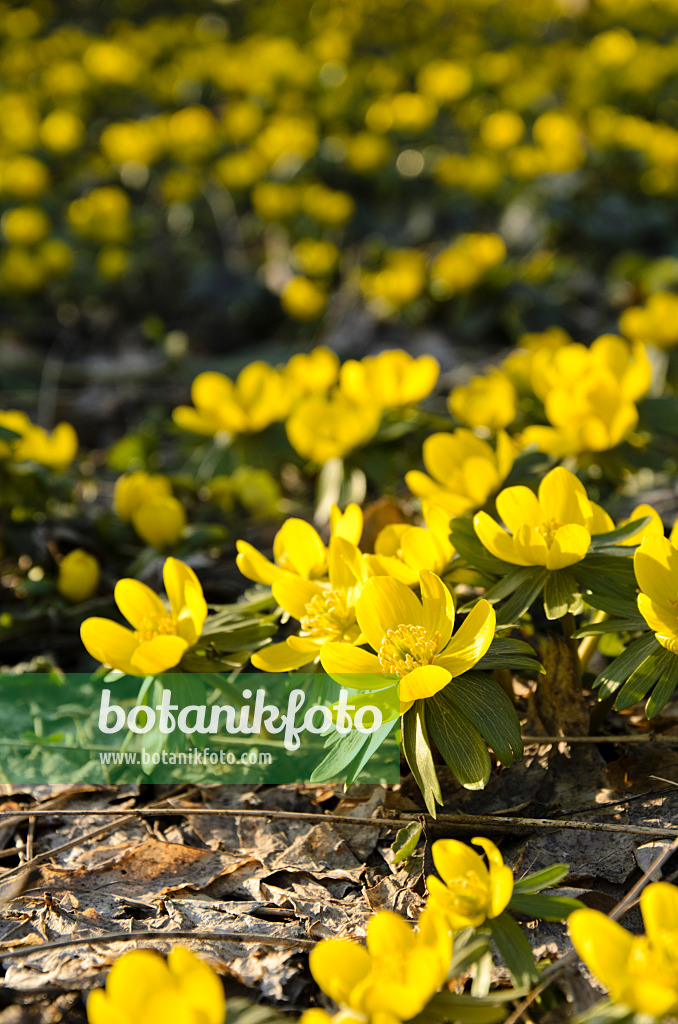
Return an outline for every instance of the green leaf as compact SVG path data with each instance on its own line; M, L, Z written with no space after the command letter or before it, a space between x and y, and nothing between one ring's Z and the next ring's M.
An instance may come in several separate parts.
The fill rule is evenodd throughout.
M13 442L17 440L21 439L22 435L20 433L3 426L0 426L0 441L7 442Z
M514 893L509 904L509 909L518 913L531 917L551 921L563 920L576 910L583 908L584 904L577 900L569 897L556 896L540 893Z
M453 954L448 973L448 978L454 978L466 971L472 964L476 962L487 952L490 947L489 935L479 933L473 928L469 927L455 933L454 939Z
M607 594L603 595L593 592L589 587L584 595L585 602L592 607L605 612L616 618L625 619L637 619L640 623L639 628L647 628L647 624L638 610L636 595L636 586L634 585L628 597Z
M475 790L484 788L490 776L491 764L487 748L479 732L468 717L442 691L433 697L427 698L427 722L431 737L457 780L467 789Z
M342 775L346 767L358 756L368 737L357 730L353 730L334 744L328 753L313 771L310 778L310 782L324 782Z
M506 624L518 621L529 609L541 592L548 577L548 570L540 567L532 567L532 576L519 586L509 600L499 610L497 616L497 625Z
M634 602L637 589L632 558L619 556L625 549L619 548L615 556L610 552L589 554L581 561L572 566L571 570L581 587L597 596L608 596L614 599L625 598ZM586 597L587 601L597 607L598 605Z
M514 881L513 893L535 893L541 891L542 889L555 886L567 876L569 872L569 865L560 863L552 865L538 872L525 876L521 879Z
M651 522L651 516L646 516L633 521L608 532L600 534L596 534L591 537L590 551L596 551L601 548L614 546L631 538ZM629 556L633 554L634 546L629 546L626 546L626 554Z
M530 566L514 568L496 584L486 591L484 598L493 604L505 599L526 583L531 583L535 575L535 569L539 572L539 567ZM476 598L463 607L460 611L473 607L480 598Z
M418 699L402 718L402 741L404 755L422 794L427 808L432 817L436 818L436 803L442 805L443 801L428 736L424 701Z
M393 864L397 864L410 858L415 850L422 832L422 825L414 820L413 822L399 830L391 847L393 854Z
M448 992L442 992L435 995L422 1012L412 1019L408 1024L446 1024L446 1022L468 1022L468 1024L497 1024L507 1016L507 1008L490 997L483 998L470 995L458 995Z
M472 518L462 516L453 518L450 524L450 540L457 553L474 567L485 573L495 577L503 576L514 569L513 565L497 558L488 552L476 535Z
M647 426L654 430L674 436L678 434L678 397L670 395L646 398L637 405L642 425Z
M604 635L611 633L630 632L634 632L641 628L645 628L647 624L644 620L636 618L634 619L607 619L600 623L593 623L588 626L584 626L572 633L572 639L579 639L589 636Z
M537 659L538 655L530 645L520 640L495 636L488 650L481 660L476 663L473 670L488 671L499 669L522 669L526 671L536 671L543 672L543 667Z
M367 735L365 744L359 751L354 760L350 765L346 775L345 784L350 787L360 774L360 773L375 752L385 740L396 724L395 720L383 723L374 733Z
M636 669L641 665L650 654L657 651L660 646L655 637L654 633L647 633L632 642L627 649L598 675L593 684L593 688L599 689L598 697L602 700L616 692Z
M649 719L660 713L672 695L678 683L678 657L671 652L667 651L670 657L666 664L663 674L654 688L645 708L647 717Z
M519 758L524 754L519 719L511 700L498 683L489 676L473 670L455 679L438 695L443 699L447 700L469 719L503 764L509 766L515 758Z
M494 941L506 966L510 973L515 985L519 987L526 987L538 980L539 976L531 947L525 935L516 921L508 913L504 912L497 917L487 921Z
M572 573L566 568L549 572L544 587L544 605L546 616L550 621L562 618L569 612L576 613L581 610L582 602L578 589L577 581Z
M621 711L626 710L645 697L648 692L669 665L669 659L675 656L658 645L659 649L653 652L633 671L617 694L614 706L616 710Z

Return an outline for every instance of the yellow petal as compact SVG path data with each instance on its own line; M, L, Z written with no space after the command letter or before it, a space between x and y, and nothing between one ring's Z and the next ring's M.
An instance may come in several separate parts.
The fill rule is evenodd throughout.
M615 525L612 519L602 507L594 502L590 502L593 514L591 520L586 524L587 528L592 535L609 532L615 529Z
M207 607L200 582L192 568L180 560L170 557L166 559L163 571L163 578L173 617L178 624L180 633L191 646L200 635L207 615Z
M181 429L204 436L213 436L220 431L220 424L216 418L212 414L205 412L201 412L190 406L177 406L172 413L172 418L175 424Z
M466 617L443 653L436 658L436 665L446 668L455 677L471 669L486 653L493 639L496 625L496 613L487 600L481 599Z
M327 551L315 528L303 520L296 518L290 518L285 522L276 535L273 546L274 558L278 565L305 578L313 578L322 576L326 567Z
M390 577L373 577L367 581L356 604L356 617L362 632L374 650L378 652L388 631L403 625L423 625L423 611L421 603L405 584Z
M541 532L531 525L525 524L518 529L514 537L514 546L517 553L524 560L523 564L547 566L549 554L549 549L545 538Z
M666 603L655 602L645 594L641 593L638 597L638 609L652 630L661 635L678 636L678 610L667 608Z
M326 995L339 1004L350 1005L350 996L353 989L369 972L371 965L371 958L366 948L357 943L346 940L331 939L319 942L310 953L309 966L314 979Z
M651 978L632 978L626 980L623 996L628 1005L638 1013L654 1018L662 1018L668 1013L675 1010L678 1005L678 987L674 985L669 985Z
M361 538L363 526L363 512L357 504L351 502L342 514L336 505L331 506L330 515L331 532L333 537L342 537L355 545L359 544Z
M468 875L476 875L483 885L489 886L489 872L480 855L467 844L455 839L441 839L434 842L432 846L432 855L436 870L446 884L450 885Z
M168 955L167 963L170 973L178 980L183 996L192 1012L191 1017L194 1021L196 1017L204 1024L222 1024L226 1016L226 1002L222 983L214 970L205 962L184 947L179 946L173 948ZM164 1019L172 1019L168 1014Z
M490 880L490 907L488 913L488 918L494 918L504 911L510 900L513 890L513 874L510 868L504 865L501 853L497 847L491 840L480 837L474 837L471 842L482 847L488 859Z
M358 647L349 644L331 642L321 645L320 658L323 669L341 685L356 689L377 689L387 686L391 677L384 675L379 660L376 656Z
M168 616L168 610L155 592L145 584L133 579L126 578L119 581L115 587L114 594L117 605L124 616L135 629L148 628L150 621Z
M502 490L497 497L496 502L497 513L510 532L515 534L522 525L527 524L534 527L540 526L544 517L537 496L526 486L514 486Z
M577 523L583 526L589 521L592 515L591 505L583 485L574 474L563 467L556 467L543 478L539 486L539 502L544 513L544 518L548 520L552 519L562 524Z
M314 652L304 651L300 652L295 650L285 642L268 645L251 655L251 661L255 668L268 672L282 672L293 671L311 663L317 654L317 647Z
M643 891L640 898L640 903L646 934L652 945L660 949L668 945L673 946L678 938L678 887L666 882L654 882L647 886Z
M131 1020L142 1019L145 1009L145 1003L153 992L171 986L172 980L164 959L150 950L133 950L115 961L108 975L106 983L106 994L113 1006L125 1008Z
M369 919L367 927L366 942L368 951L372 957L387 956L411 950L416 946L416 938L412 926L399 914L386 910L380 910Z
M363 555L354 543L341 537L332 537L329 546L328 568L331 587L334 590L343 590L352 592L362 584L367 578L367 573Z
M486 919L486 906L483 898L482 883L479 889L474 886L475 890L472 900L468 900L460 903L454 890L454 881L449 888L435 876L431 875L426 878L429 897L428 906L436 913L440 913L455 932L466 927L476 927L482 924Z
M571 940L579 956L606 987L614 987L625 974L634 937L617 923L611 920L602 912L587 908L574 911L568 919Z
M418 571L403 562L398 557L366 554L364 558L370 576L391 576L412 587L418 583L419 575Z
M274 564L247 542L239 540L235 543L238 551L236 563L239 570L244 576L256 582L269 585L285 575L285 571Z
M421 527L411 526L404 531L401 542L401 551L403 560L410 566L417 571L425 569L435 572L442 572L451 556L444 551L437 539L430 531Z
M507 477L511 470L515 459L516 446L507 433L503 430L498 430L496 439L497 465L499 478L501 482Z
M676 605L672 604L678 596L678 551L664 536L647 536L634 554L634 570L640 590L655 602L666 606L667 611Z
M486 549L497 558L512 564L523 565L532 564L516 551L513 538L494 520L486 512L479 512L474 517L473 522L476 535Z
M431 664L418 667L403 676L400 681L400 698L405 702L431 697L443 689L451 680L452 674L449 670L438 665Z
M272 590L274 598L281 607L296 619L300 620L307 614L306 609L307 604L312 601L315 596L324 592L322 587L318 583L285 573L281 578L274 582Z
M130 1018L123 1007L114 1007L106 995L103 989L96 989L89 994L86 1006L88 1024L127 1024Z
M82 642L89 654L97 661L123 672L135 674L131 664L131 658L138 645L138 641L132 631L111 620L95 617L86 619L82 624L80 633Z
M140 643L132 655L131 664L135 671L147 674L156 674L164 672L177 666L189 645L184 638L177 636L161 635Z
M591 536L586 528L577 524L569 523L557 529L548 553L546 566L550 571L566 567L579 561L585 556L590 544Z
M436 632L439 637L437 651L443 650L450 638L455 618L454 598L449 589L436 574L427 570L422 570L420 574L420 586L423 612L422 624L431 638Z

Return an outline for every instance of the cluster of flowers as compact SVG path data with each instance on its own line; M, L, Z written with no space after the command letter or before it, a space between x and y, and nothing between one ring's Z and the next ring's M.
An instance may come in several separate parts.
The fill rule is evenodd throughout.
M457 840L438 840L431 848L437 874L427 878L428 900L415 927L399 914L382 909L368 920L365 945L350 939L324 939L310 953L310 972L324 995L338 1008L334 1015L322 1008L307 1009L300 1018L301 1024L336 1024L347 1019L360 1024L400 1024L420 1015L439 994L458 989L485 951L468 956L462 969L453 957L474 938L495 934L502 919L516 945L527 942L509 912L513 904L524 913L531 895L543 887L537 874L516 882L493 841L475 838L487 857L487 864L472 848ZM678 888L666 882L649 884L640 896L646 935L633 935L601 912L576 906L576 901L560 898L561 905L552 918L567 917L571 936L577 952L607 989L623 1015L660 1019L678 1010L678 974L674 946L677 932ZM91 992L87 1004L88 1024L111 1024L118 1021L139 1024L162 1018L172 1024L222 1024L226 1018L226 1003L219 977L207 963L182 947L175 947L165 961L151 950L136 950L122 956L113 966L104 988ZM472 1020L489 1003L475 985L465 1006L462 998L449 1006L439 1006L443 1019ZM604 1001L591 1011L588 1020L604 1019ZM557 899L541 896L541 912L551 899L554 910ZM560 879L567 871L566 865L557 865ZM528 961L533 957L526 946Z
M558 229L558 215L547 208L538 184L585 174L610 175L617 191L636 201L636 183L657 201L678 191L678 134L671 122L670 94L678 67L669 5L659 5L650 24L639 20L634 6L591 12L587 5L565 8L555 0L529 5L467 0L461 5L462 33L439 0L426 0L418 14L416 39L379 20L369 0L330 4L307 19L305 10L282 12L275 2L242 17L223 12L114 22L95 35L49 15L39 2L4 6L0 36L0 77L3 83L0 125L0 224L6 247L0 262L0 288L15 296L50 288L54 303L76 297L85 284L143 278L158 240L173 247L172 268L196 260L201 248L218 258L226 231L258 298L262 282L293 318L316 321L333 293L351 291L381 317L406 310L423 317L438 303L494 279L540 285L561 279L569 259L549 248L549 233L536 223L501 226L512 250L505 268L506 242L494 231L461 231L449 209L462 201L476 220L477 200L488 205L496 227L508 202L518 211L538 206ZM678 277L675 260L667 259L653 276L673 284ZM643 288L641 267L617 267L616 275ZM413 210L404 230L400 230L402 208ZM559 26L545 42L543 25ZM624 219L624 212L610 211L609 219ZM185 248L193 231L197 244Z

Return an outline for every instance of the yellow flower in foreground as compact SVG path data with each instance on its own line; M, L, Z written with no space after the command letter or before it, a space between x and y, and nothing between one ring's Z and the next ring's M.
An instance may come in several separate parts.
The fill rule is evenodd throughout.
M634 555L634 569L640 592L638 599L638 608L650 627L655 633L657 641L664 647L678 655L678 552L669 539L662 536L651 535L646 537Z
M355 605L367 577L365 557L354 544L338 535L329 540L329 584L307 579L287 573L272 583L273 597L286 612L301 623L302 636L289 636L284 642L270 645L252 655L252 664L259 669L276 672L289 671L307 664L317 657L323 644L329 641L355 643L360 640L360 628L356 621Z
M433 843L432 852L435 867L442 879L432 875L428 876L429 905L444 915L452 930L459 930L468 926L478 927L487 919L495 918L506 909L513 891L513 875L511 869L505 866L500 852L494 843L488 839L476 837L471 841L483 849L487 857L489 867L485 865L481 856L464 843L453 839L442 839Z
M433 696L447 685L451 679L468 671L485 655L494 635L496 619L494 610L486 600L479 601L452 637L455 615L453 595L438 576L426 569L420 573L421 601L402 581L386 576L376 576L367 581L356 604L356 616L361 632L375 653L344 643L327 642L321 649L321 663L326 672L343 685L357 689L375 689L386 684L382 677L386 676L392 682L398 681L402 714L417 700ZM364 684L358 675L371 675L371 679Z
M613 1001L623 1004L636 1013L658 1018L678 1012L678 888L666 882L656 882L648 885L639 897L646 935L634 935L600 911L589 909L576 910L568 919L572 941L577 952L599 980L606 986Z
M289 397L281 374L270 365L262 361L256 361L247 365L240 373L235 382L223 374L209 371L200 374L194 379L191 389L192 406L180 406L173 410L173 420L179 427L202 435L211 436L223 432L233 434L262 431L273 422L283 419L289 408Z
M70 602L78 603L86 600L94 594L99 584L100 576L100 567L96 558L80 548L71 551L60 561L58 570L57 591Z
M482 544L496 557L512 564L524 566L537 565L556 570L574 564L585 557L593 534L614 530L614 523L602 508L589 500L585 488L574 474L562 467L556 467L545 476L539 485L538 496L524 485L504 489L496 498L497 511L510 533L503 529L485 512L478 512L474 518L475 531Z
M72 425L66 422L59 423L51 433L32 423L26 414L18 410L0 411L0 426L12 431L19 435L16 439L5 441L0 440L0 459L8 458L16 462L32 461L58 471L64 471L74 459L78 448L78 438Z
M445 508L426 500L423 504L423 514L426 527L416 526L405 523L389 524L380 531L375 542L374 553L365 556L371 575L390 575L411 586L418 584L420 570L425 568L439 575L445 570L455 551L449 539L450 515Z
M626 540L618 543L622 546L634 546L639 545L647 536L664 536L664 529L662 521L655 509L650 504L640 504L633 510L628 518L620 522L619 526L623 526L635 521L650 517L650 522Z
M417 932L402 916L390 911L380 911L370 918L367 926L366 947L348 940L333 939L321 941L310 953L309 964L314 978L323 991L346 1012L344 1017L367 1024L396 1024L410 1019L420 1013L445 982L452 955L452 940L446 924L434 913L427 909L420 915ZM301 1018L308 1024L319 1019L311 1013Z
M200 636L207 614L202 588L194 572L187 564L169 557L164 564L163 577L170 608L146 585L134 579L120 579L115 588L115 600L121 612L134 629L129 629L111 620L95 617L86 619L81 625L81 639L89 654L95 659L110 667L131 675L163 673L177 666L186 651L196 643Z
M253 581L269 585L280 579L290 575L309 580L324 578L327 573L328 550L313 526L299 518L291 518L285 521L273 540L273 563L246 541L238 540L236 563L241 573ZM362 511L356 504L350 504L342 514L336 506L332 506L330 522L333 537L342 537L357 546L361 537L363 525Z
M286 423L287 437L293 449L302 457L321 465L336 457L343 457L372 438L376 434L381 421L382 409L380 404L357 404L338 391L326 397L318 394L297 401Z
M444 508L452 515L463 515L482 506L492 494L496 492L511 470L515 451L513 443L504 431L498 431L496 442L496 452L488 442L479 438L470 430L460 428L451 433L436 433L427 438L423 446L423 462L429 475L417 470L407 472L405 482L412 493L423 498L428 498Z
M152 1021L162 1021L166 1024L223 1024L226 1017L226 1003L220 979L210 966L184 947L175 947L169 954L166 961L158 954L150 950L135 950L125 954L115 962L108 976L105 989L95 989L87 1000L87 1016L89 1024L148 1024Z
M340 379L342 393L357 403L378 403L383 409L400 407L417 402L428 396L436 385L440 371L438 362L433 356L423 355L415 358L403 350L391 350L359 360L348 360L341 366Z
M475 376L467 385L455 388L449 395L448 406L452 415L461 422L471 427L482 427L492 430L508 426L516 417L518 409L515 388L507 375L498 369L486 375Z

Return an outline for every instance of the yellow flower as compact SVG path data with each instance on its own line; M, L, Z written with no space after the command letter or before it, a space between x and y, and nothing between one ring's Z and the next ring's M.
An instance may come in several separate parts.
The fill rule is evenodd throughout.
M678 1006L678 888L666 882L653 882L641 892L640 903L645 929L645 935L634 935L600 911L589 909L576 910L568 919L572 941L577 953L608 990L612 1000L626 1006L633 1012L656 1018L677 1013Z
M648 535L643 541L634 554L634 569L640 592L638 599L638 608L661 645L678 655L678 552L669 539L661 535Z
M428 474L416 470L406 473L405 482L412 493L420 497L429 499L445 508L452 515L463 515L483 505L507 477L513 465L515 448L505 431L498 431L496 441L496 453L488 442L477 437L472 431L461 428L451 433L436 433L427 438L423 446L423 461Z
M452 637L455 614L452 594L438 576L426 569L420 572L421 601L402 581L386 576L376 576L367 581L356 604L356 616L361 632L376 654L344 643L327 642L321 649L321 663L326 672L344 685L357 689L376 689L380 683L379 676L386 676L393 682L398 680L402 714L417 700L432 696L441 690L454 678L470 670L485 654L493 638L496 619L494 610L486 600L479 601ZM368 674L373 678L365 687L354 674Z
M273 367L262 361L256 361L247 365L240 373L235 382L223 374L209 371L200 374L194 379L191 389L192 406L179 406L173 410L173 420L179 427L202 435L211 436L222 432L233 434L262 431L273 422L283 419L289 407L289 401L282 377Z
M169 609L148 586L134 579L122 579L115 586L115 600L121 612L134 629L129 629L111 620L95 617L86 619L81 625L81 639L88 652L95 660L127 674L136 675L161 673L178 666L185 652L199 640L207 614L207 608L200 583L192 569L182 561L169 557L165 562L162 574L169 603Z
M431 266L431 293L435 299L444 300L459 292L471 289L491 269L502 262L506 256L505 244L500 236L495 234L473 233L459 236L453 244L438 254Z
M223 1024L226 1017L226 1004L221 981L213 969L186 948L174 947L165 960L153 950L138 949L125 954L115 962L108 975L105 989L95 989L87 1000L87 1016L89 1024L146 1024L152 1021L164 1021L168 1024Z
M100 578L100 567L96 558L79 547L68 553L59 563L57 585L58 592L70 602L78 603L86 600L94 594L98 587Z
M678 344L678 295L667 292L657 292L649 297L644 307L639 306L631 307L624 311L619 318L619 326L622 333L628 338L655 345L660 348L669 349Z
M557 570L576 563L583 559L589 548L592 534L607 532L615 528L612 520L602 508L589 500L585 488L573 473L562 467L556 467L545 476L539 485L538 496L526 486L509 487L500 492L496 499L497 513L511 533L503 529L485 512L478 512L474 518L475 531L485 548L496 557L512 564L524 566L539 565L551 570Z
M650 522L645 526L626 540L618 542L622 546L634 546L639 545L647 536L664 536L664 529L662 521L655 509L650 504L640 504L633 510L628 518L619 523L619 526L623 526L635 521L650 517Z
M333 272L340 258L340 250L331 242L309 238L302 238L294 246L291 253L292 262L295 268L311 277L323 277Z
M378 355L365 357L361 361L349 360L342 365L340 375L341 390L351 400L358 403L376 403L385 409L398 408L418 402L429 395L435 386L440 372L439 365L434 356L424 355L414 358L406 351L397 349L382 352Z
M285 424L288 440L294 450L302 457L310 460L317 465L322 465L333 458L342 458L374 437L381 423L382 411L380 404L356 403L337 391L326 397L319 394L311 395L296 402Z
M597 338L590 347L574 343L551 348L544 346L535 353L532 363L531 382L536 395L547 402L550 394L554 391L572 390L576 392L582 384L594 378L603 377L614 383L620 395L631 402L637 400L645 395L651 383L652 369L642 342L630 344L618 336L609 334Z
M186 525L186 514L180 501L176 497L170 496L161 496L141 504L132 517L132 523L136 532L143 541L159 549L171 548L178 542Z
M273 672L289 671L307 664L317 657L323 644L327 642L356 643L360 641L360 628L357 623L355 606L367 577L367 567L365 558L356 546L342 537L334 536L330 541L328 558L329 584L286 573L272 583L273 597L281 607L301 624L301 635L288 637L284 642L270 645L251 656L252 663L256 668Z
M423 254L415 249L396 249L387 253L384 266L375 272L363 271L360 277L361 292L370 300L371 307L376 316L388 317L420 296L426 286L426 266Z
M280 296L283 309L291 316L299 320L312 320L320 316L325 307L327 300L327 293L307 277L301 276L293 276L284 285Z
M168 478L160 474L150 475L142 470L120 476L114 487L113 503L116 513L125 522L131 522L133 517L142 505L163 497L172 496L172 487Z
M508 376L499 369L490 373L473 377L467 385L455 388L449 395L448 406L453 416L461 422L470 427L482 427L493 431L508 426L515 419L518 410L515 389Z
M298 353L290 358L282 371L284 378L294 389L297 394L308 394L326 391L336 383L339 372L339 358L333 350L325 346L317 346L309 353Z
M500 364L502 369L511 379L517 388L521 390L527 390L531 384L532 366L536 353L541 350L553 351L566 345L573 343L570 335L560 327L550 327L541 332L527 333L519 337L517 346Z
M476 837L471 842L482 847L487 857L489 867L485 865L481 856L464 843L453 839L442 839L433 843L432 854L436 869L442 879L432 875L427 878L430 905L445 917L453 931L468 927L478 927L487 919L495 918L506 909L513 891L513 875L511 869L505 866L500 852L494 843L488 839Z
M2 232L9 245L32 246L44 239L50 230L50 222L46 213L40 207L24 206L6 211L2 216L1 220Z
M299 518L289 518L282 526L275 536L273 543L273 563L246 541L238 540L236 564L243 575L256 582L269 585L290 575L307 580L321 579L327 575L328 550L313 526ZM362 510L356 504L350 504L343 513L334 505L331 511L332 537L342 537L355 546L359 543L363 526Z
M425 909L419 919L417 931L401 916L390 911L380 911L370 918L367 927L366 948L350 940L333 939L321 941L310 953L309 964L314 978L323 991L345 1011L341 1018L364 1024L397 1024L419 1014L445 982L452 955L452 940L447 927L435 913ZM304 1024L311 1024L316 1018L303 1016Z
M426 527L414 526L407 523L389 524L382 529L375 540L374 553L365 556L371 574L392 576L412 587L418 583L420 569L427 569L437 574L442 574L455 552L449 539L450 515L447 510L431 501L424 501L422 510Z
M58 424L50 434L42 428L32 423L26 414L18 410L0 411L0 426L10 430L19 435L16 439L0 442L0 459L11 459L15 462L33 461L58 471L64 471L74 459L78 448L78 439L75 431L71 424L64 422Z
M485 146L493 150L502 151L509 149L520 141L525 131L525 124L522 118L515 111L506 109L492 112L485 118L480 127L480 137Z

